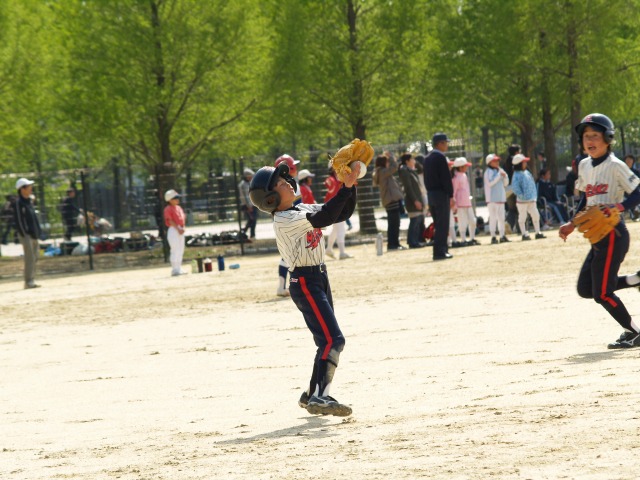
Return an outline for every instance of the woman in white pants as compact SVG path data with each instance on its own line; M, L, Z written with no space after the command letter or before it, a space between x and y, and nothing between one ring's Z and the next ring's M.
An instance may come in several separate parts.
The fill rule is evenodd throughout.
M507 173L499 165L500 157L492 153L486 156L487 169L484 174L484 178L485 198L488 206L489 214L489 232L492 238L490 243L495 244L509 241L505 234L505 213L506 191L509 181ZM496 226L500 237L496 238Z
M346 222L338 222L340 223L333 224L331 232L328 237L326 251L326 255L332 258L335 258L335 255L333 251L333 247L336 242L339 250L339 258L341 259L352 258L345 250Z
M164 218L165 224L168 229L167 234L167 238L170 248L170 254L171 272L172 276L178 276L184 274L181 268L185 246L185 240L184 236L185 226L185 215L183 210L179 204L181 196L174 190L168 190L165 194L165 200L168 204L164 210Z

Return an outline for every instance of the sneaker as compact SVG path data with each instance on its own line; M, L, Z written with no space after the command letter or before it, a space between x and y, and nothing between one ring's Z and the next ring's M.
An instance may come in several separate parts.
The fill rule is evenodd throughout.
M331 415L338 416L347 416L351 415L352 411L351 407L341 404L331 396L320 396L312 395L309 399L306 408L307 411L311 414Z
M523 235L522 237L522 241L527 241L531 240L531 237L528 235Z
M635 347L640 346L640 333L632 332L628 331L624 331L619 338L615 342L608 344L608 349L616 349L631 348Z
M536 233L535 238L536 239L543 239L547 237L544 234L540 233Z
M305 391L303 391L298 401L298 405L302 408L306 408L308 404L309 400L309 394Z
M325 252L326 256L330 257L331 258L335 259L335 255L333 251L331 250L326 250Z
M278 288L276 294L277 296L282 297L289 297L290 295L290 293L288 289L284 288Z
M491 244L496 244L500 243L496 237L492 237L491 242Z
M27 283L24 285L24 289L28 289L39 288L40 286L39 284L31 283Z
M500 243L507 243L511 241L505 236L504 236L500 238Z
M345 252L346 253L340 253L339 258L341 260L352 258L354 258L351 255Z

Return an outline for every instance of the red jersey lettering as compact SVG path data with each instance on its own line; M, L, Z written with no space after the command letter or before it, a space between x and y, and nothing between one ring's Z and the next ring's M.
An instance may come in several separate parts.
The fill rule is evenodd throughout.
M318 247L323 236L321 228L316 228L307 232L306 237L306 248L314 249Z
M587 197L591 197L597 195L602 195L607 194L609 189L609 185L607 184L598 184L592 185L590 184L586 186L585 193Z

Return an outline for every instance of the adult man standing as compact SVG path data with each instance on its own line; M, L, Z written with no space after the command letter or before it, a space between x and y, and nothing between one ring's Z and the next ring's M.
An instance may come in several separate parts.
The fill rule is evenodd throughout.
M24 288L27 289L39 287L35 282L36 263L38 258L39 248L38 239L40 238L41 230L37 215L31 200L34 182L24 178L20 178L16 183L16 188L18 197L14 205L14 224L24 251L24 275L25 283Z
M424 179L427 192L429 208L434 222L433 255L433 260L445 260L453 257L448 253L447 238L449 229L450 211L453 206L453 189L451 173L445 154L448 150L449 139L445 133L435 133L432 139L433 150L427 156L424 161Z

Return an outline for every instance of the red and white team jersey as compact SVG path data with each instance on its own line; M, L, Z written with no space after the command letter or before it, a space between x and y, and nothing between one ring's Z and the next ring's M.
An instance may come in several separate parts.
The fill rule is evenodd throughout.
M610 153L608 158L596 167L593 166L591 157L587 157L579 163L578 179L576 183L576 188L585 193L587 201L586 206L605 204L614 204L622 202L625 193L630 193L640 184L640 180L628 167L626 163L615 157L614 153Z
M306 214L321 210L322 204L299 204L293 210L277 211L274 215L274 229L279 252L291 271L296 267L321 265L324 261L325 248L322 231L320 228L314 228L308 220Z

